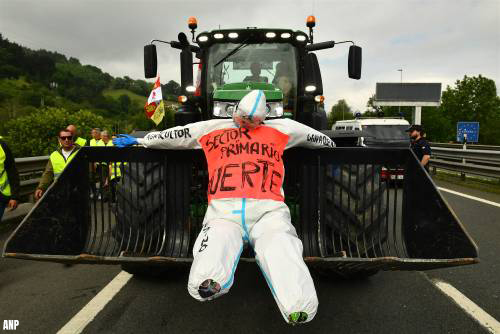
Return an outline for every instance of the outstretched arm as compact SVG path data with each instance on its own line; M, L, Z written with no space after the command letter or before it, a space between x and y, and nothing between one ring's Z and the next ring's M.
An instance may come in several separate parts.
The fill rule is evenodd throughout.
M178 126L164 130L151 132L147 134L144 138L136 138L126 135L123 137L113 140L114 144L120 147L130 146L135 144L139 144L149 148L168 149L201 149L198 139L208 132L219 126L222 120L211 120L209 121L204 121L188 124L184 126Z
M285 133L290 137L288 142L286 148L297 147L297 146L311 148L332 148L336 146L334 142L329 137L318 131L310 127L296 121L288 119L281 119L272 121L273 126Z
M164 130L149 133L143 138L138 139L139 144L149 148L176 149L193 149L200 148L200 146L197 139L203 134L203 122L186 124L185 126L178 126Z

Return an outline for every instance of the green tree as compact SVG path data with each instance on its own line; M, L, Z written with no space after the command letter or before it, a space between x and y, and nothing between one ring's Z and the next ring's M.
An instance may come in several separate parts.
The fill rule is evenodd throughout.
M119 100L120 112L123 114L121 115L126 115L129 111L129 109L131 105L131 100L129 96L125 94L121 94L118 99Z
M162 85L162 94L166 97L170 95L173 95L178 96L180 93L180 86L176 81L172 80L166 83L168 84Z
M354 116L352 112L351 108L344 99L340 99L336 104L332 106L331 111L328 116L328 128L331 129L331 128L336 121L341 120L345 120L354 119Z
M476 121L480 123L480 132L479 141L483 144L500 145L500 137L498 134L500 127L500 99L497 93L495 82L491 79L479 75L476 77L470 77L466 76L461 80L457 80L454 87L447 86L446 90L442 93L442 103L441 108L444 114L449 120L453 134L449 137L453 138L455 134L456 123L460 121Z
M412 116L414 107L404 106L399 107L397 106L374 106L375 99L375 95L372 95L369 99L366 105L367 109L362 116L367 117L403 117L411 123L412 121Z
M452 123L449 119L443 112L441 107L422 107L422 124L426 132L426 139L430 141L437 142L448 142L454 140L454 135L455 131Z
M175 114L177 110L178 106L173 104L169 105L166 105L165 108L165 118L164 120L165 128L175 127Z
M5 139L16 157L20 157L46 155L57 148L57 139L58 131L65 128L69 124L75 124L80 132L80 136L87 137L93 127L108 128L109 124L103 117L95 115L91 110L81 110L77 112L69 112L61 108L41 108L36 112L24 117L15 118L9 121L6 126L8 133Z

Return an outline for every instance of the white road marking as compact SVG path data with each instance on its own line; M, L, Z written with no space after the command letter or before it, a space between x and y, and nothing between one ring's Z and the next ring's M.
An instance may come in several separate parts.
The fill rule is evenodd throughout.
M424 274L425 277L432 283L442 292L449 297L462 309L482 326L489 332L493 334L500 334L500 324L497 320L487 313L476 304L464 295L458 290L450 284L445 282L438 279L430 279Z
M123 271L122 271L107 285L64 326L56 333L61 334L76 334L81 333L84 329L96 316L105 306L120 290L130 279L133 275Z
M443 191L456 195L473 200L474 200L487 204L498 207L500 207L500 203L495 202L491 201L481 198L469 195L441 187L436 187L440 190Z

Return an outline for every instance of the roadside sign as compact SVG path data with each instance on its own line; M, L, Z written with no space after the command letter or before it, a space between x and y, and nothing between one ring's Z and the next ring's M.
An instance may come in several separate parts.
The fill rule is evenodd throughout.
M479 138L479 122L457 122L457 142L464 142L464 137L468 143L477 143Z

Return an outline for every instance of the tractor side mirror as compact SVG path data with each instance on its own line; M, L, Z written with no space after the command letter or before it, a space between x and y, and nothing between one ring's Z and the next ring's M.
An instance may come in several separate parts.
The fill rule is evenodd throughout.
M323 95L323 90L321 74L319 64L316 55L313 53L308 53L305 58L304 71L304 89L306 93L317 95Z
M354 45L351 45L349 49L348 64L348 72L349 78L355 79L359 80L361 78L362 58L362 48L358 46Z
M191 51L189 48L185 48L180 52L181 74L181 87L182 93L186 93L186 87L193 86L193 56Z
M144 68L145 78L152 78L156 77L157 73L157 56L156 47L153 43L148 45L144 46Z

